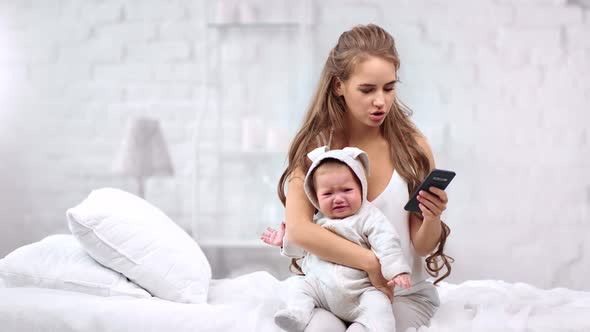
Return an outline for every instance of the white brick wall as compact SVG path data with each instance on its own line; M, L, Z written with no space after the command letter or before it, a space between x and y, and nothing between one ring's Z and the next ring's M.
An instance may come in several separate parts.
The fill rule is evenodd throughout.
M66 231L64 211L84 198L92 188L114 185L135 192L134 181L111 174L111 163L123 137L126 122L130 116L147 115L160 118L176 171L175 178L147 180L147 197L184 227L189 228L191 215L192 171L192 138L197 111L203 103L196 91L202 88L203 59L196 57L194 47L199 44L203 34L203 14L198 1L182 1L142 3L119 1L13 1L0 2L0 123L2 139L2 155L11 152L11 157L3 158L2 189L2 232L0 256L17 247L54 232Z
M590 11L573 1L559 0L479 1L455 0L385 1L349 0L345 1L313 1L313 66L317 72L340 33L354 24L374 22L382 25L395 36L402 59L400 96L415 112L415 121L430 139L439 167L457 170L457 179L448 190L451 198L447 220L453 231L448 250L456 259L451 281L486 278L528 282L541 287L564 286L589 290L584 277L590 273L590 248L585 236L590 230L590 109ZM0 255L53 232L66 231L64 210L80 201L94 187L115 186L134 191L134 182L110 173L111 162L123 136L127 119L138 114L160 118L176 171L176 177L148 180L147 197L185 228L190 226L194 150L192 140L199 112L203 112L205 85L206 23L205 0L141 1L8 0L0 2L0 181ZM257 58L246 50L264 50L268 38L263 30L223 49L222 60L233 65ZM255 0L260 15L272 20L293 20L294 4L286 0L270 4ZM224 96L235 103L246 96L246 89L269 75L250 75ZM215 141L198 142L201 149L215 149ZM271 95L273 91L260 91L261 99ZM234 122L224 123L236 135ZM304 79L314 85L317 77ZM204 137L212 137L205 125Z

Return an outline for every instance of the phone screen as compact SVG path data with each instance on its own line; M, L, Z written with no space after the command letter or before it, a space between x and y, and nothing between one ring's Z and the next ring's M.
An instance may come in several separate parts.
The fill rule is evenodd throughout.
M408 211L417 212L421 212L419 206L419 202L417 199L418 193L422 190L429 192L428 188L435 187L444 190L450 183L456 174L455 172L446 170L439 169L435 169L431 171L431 172L422 183L415 191L405 206L404 209Z

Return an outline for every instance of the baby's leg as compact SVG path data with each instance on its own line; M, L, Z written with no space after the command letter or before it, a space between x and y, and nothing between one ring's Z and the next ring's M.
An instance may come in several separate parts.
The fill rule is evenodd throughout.
M288 290L287 294L286 308L278 311L275 315L274 318L276 324L283 329L290 332L302 332L308 324L312 316L313 309L316 305L316 302L314 298L315 292L312 281L305 277L292 277L287 280L287 284Z
M312 317L310 321L305 330L305 332L324 332L328 331L333 332L345 332L346 326L344 322L339 318L329 311L323 308L315 308L313 312ZM359 323L354 325L359 325L362 327Z
M365 326L368 331L383 332L395 332L396 330L395 320L392 309L392 305L387 296L380 291L375 289L370 289L362 294L359 299L359 314L354 321L355 321L355 325L359 323Z

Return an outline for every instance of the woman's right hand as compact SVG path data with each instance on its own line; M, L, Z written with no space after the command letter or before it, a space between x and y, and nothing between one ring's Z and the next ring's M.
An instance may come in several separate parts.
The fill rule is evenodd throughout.
M394 293L393 288L388 285L388 280L383 277L381 270L381 265L376 258L376 262L370 265L373 265L366 271L369 279L372 285L378 290L382 292L389 298L392 303L393 301Z

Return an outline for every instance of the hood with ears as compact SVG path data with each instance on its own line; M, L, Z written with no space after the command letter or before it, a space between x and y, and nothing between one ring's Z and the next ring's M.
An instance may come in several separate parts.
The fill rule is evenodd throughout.
M358 178L361 184L362 198L363 204L367 199L367 176L369 173L369 164L368 155L363 151L357 148L351 147L346 147L340 150L328 150L328 146L322 146L308 153L308 157L312 162L304 181L304 190L313 206L319 210L319 205L316 194L312 189L313 186L311 173L315 170L322 160L330 158L339 160L348 165L353 172Z

